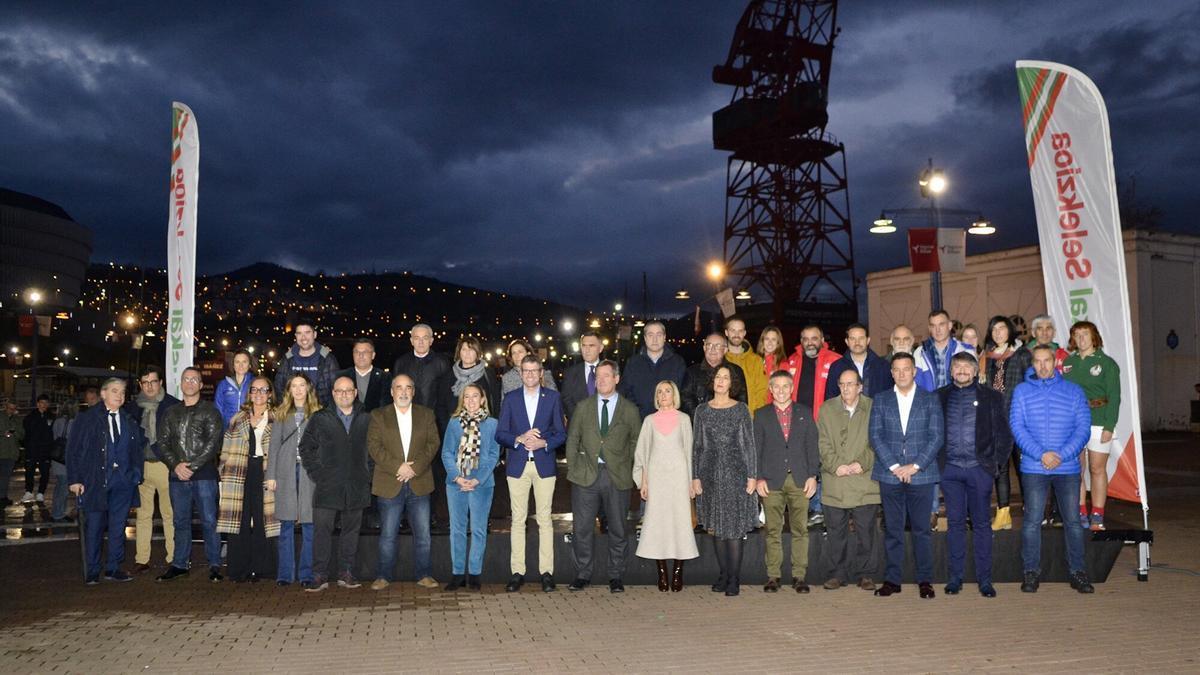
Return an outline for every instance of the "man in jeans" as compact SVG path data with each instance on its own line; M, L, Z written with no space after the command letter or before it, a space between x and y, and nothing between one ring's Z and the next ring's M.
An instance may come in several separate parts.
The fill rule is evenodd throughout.
M432 465L439 453L439 437L433 410L413 403L415 388L413 379L407 375L402 374L394 376L391 383L392 405L372 410L367 437L368 453L375 463L372 481L372 493L376 496L381 518L379 565L377 576L370 588L381 591L393 581L396 559L396 539L401 518L407 513L413 535L414 567L418 585L428 589L438 588L438 583L431 575L430 498L434 488Z
M1033 366L1027 373L1025 381L1016 387L1011 404L1010 424L1014 438L1021 450L1021 475L1023 487L1025 515L1022 527L1022 554L1024 570L1023 592L1037 592L1040 583L1041 521L1048 490L1052 485L1062 514L1075 514L1078 510L1080 471L1079 456L1091 434L1091 414L1085 394L1079 386L1066 380L1055 369L1055 349L1049 345L1039 344L1033 348ZM1082 594L1095 592L1084 568L1084 530L1077 518L1065 518L1064 533L1071 586Z
M217 466L221 450L224 427L222 416L213 403L200 399L201 373L196 367L187 367L181 373L182 402L166 411L158 431L159 445L163 460L170 471L169 494L173 508L174 550L170 568L157 580L167 581L189 574L191 556L193 502L200 517L210 581L221 582L221 544L217 528L219 477Z

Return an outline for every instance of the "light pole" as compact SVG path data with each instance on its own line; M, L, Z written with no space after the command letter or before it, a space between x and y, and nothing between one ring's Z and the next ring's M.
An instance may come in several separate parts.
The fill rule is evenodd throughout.
M38 362L39 329L35 307L42 299L42 293L36 289L32 288L27 290L26 295L26 299L29 306L29 313L33 320L32 350L31 385L31 405L36 405L37 397L37 374L36 370Z
M987 235L995 233L995 227L979 211L966 209L949 209L941 207L937 199L947 190L948 181L943 171L935 167L930 157L926 168L919 173L918 184L922 198L928 199L928 207L921 208L884 209L869 230L874 234L890 234L897 231L893 219L916 216L924 216L929 227L941 229L944 216L971 218L971 226L966 229L968 233L978 235ZM930 284L930 296L931 310L942 309L941 270L931 271Z

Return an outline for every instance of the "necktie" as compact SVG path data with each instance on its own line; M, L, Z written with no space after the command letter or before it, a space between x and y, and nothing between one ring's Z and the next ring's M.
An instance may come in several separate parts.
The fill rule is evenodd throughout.
M589 396L594 395L596 390L595 385L595 365L588 365L588 374L586 380L587 391Z
M602 399L602 407L600 421L600 432L602 436L606 436L609 429L609 413L607 405L608 405L609 401L608 399Z
M114 444L116 443L119 435L117 420L117 413L113 412L109 412L110 422L110 431L111 439Z

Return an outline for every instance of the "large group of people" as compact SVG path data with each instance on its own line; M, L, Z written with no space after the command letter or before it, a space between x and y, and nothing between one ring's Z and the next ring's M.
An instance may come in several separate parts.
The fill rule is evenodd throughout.
M934 598L931 531L943 499L947 523L947 595L962 591L969 521L976 582L983 597L995 597L991 574L992 531L1012 528L1010 462L1019 474L1025 511L1022 529L1023 591L1036 592L1040 582L1043 512L1052 500L1063 520L1071 587L1092 593L1083 562L1084 531L1104 529L1106 460L1120 406L1119 372L1093 323L1076 322L1066 351L1055 344L1051 317L1034 318L1030 343L1023 345L1011 320L994 316L981 337L972 325L957 331L947 311L934 310L922 342L903 324L891 332L886 356L874 353L866 326L850 325L840 356L817 325L804 326L791 353L779 328L767 325L753 347L744 320L735 316L703 340L703 358L690 366L668 345L663 322L646 323L642 349L623 365L605 357L600 334L579 336L580 359L556 383L528 341L509 343L507 372L493 373L478 338L462 336L449 359L433 351L433 329L420 323L410 330L411 349L388 372L374 366L375 346L367 337L353 342L353 365L343 371L310 322L300 322L273 379L255 372L250 352L237 350L212 402L201 398L201 372L192 366L181 371L180 400L166 394L161 369L147 366L128 402L124 379L107 379L82 413L51 414L47 396L22 420L9 403L0 419L0 470L9 475L19 445L26 447L26 502L43 502L49 474L59 465L83 519L88 584L133 579L123 567L125 517L137 507L135 575L149 572L155 503L165 526L165 583L191 573L193 519L199 520L209 580L272 581L318 593L331 585L355 589L359 535L366 512L379 518L378 563L369 586L377 591L396 581L398 534L405 519L412 534L413 582L433 589L431 521L446 514L452 571L444 590L480 589L497 473L503 473L511 503L509 593L524 586L531 491L537 530L537 582L546 593L556 590L552 507L559 455L564 455L571 502L572 591L584 590L598 572L618 594L630 554L656 562L660 591L682 591L684 563L701 555L696 533L710 534L719 572L711 590L738 596L747 534L764 529L766 593L783 588L783 529L790 529L791 589L808 594L809 527L824 522L830 571L822 588L858 587L884 597L899 593L907 546L911 546L919 597ZM875 566L880 512L886 565L878 585ZM604 571L596 571L597 520L605 533ZM630 519L631 491L639 495L643 511Z

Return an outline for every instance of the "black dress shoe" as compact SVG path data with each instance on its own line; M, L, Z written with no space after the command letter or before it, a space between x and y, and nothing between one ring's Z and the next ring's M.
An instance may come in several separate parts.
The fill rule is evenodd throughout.
M541 575L541 583L543 592L552 592L556 590L556 585L551 573L548 572Z
M947 595L957 595L961 591L962 585L961 581L954 580L949 582L944 588L944 593Z
M443 590L449 592L455 591L466 586L466 579L465 575L453 575L450 581L445 585Z
M580 591L586 588L590 584L590 580L581 578L576 578L568 585L568 590L572 592Z
M1026 571L1024 574L1024 579L1020 589L1022 592L1031 593L1036 593L1040 585L1040 576L1038 572L1034 571Z
M118 569L104 574L104 580L114 582L129 582L133 580L132 576L122 570Z
M609 580L609 587L610 593L623 593L625 590L622 580L618 578L614 578Z
M935 592L930 582L921 582L919 585L919 597L923 599L931 599L935 597Z
M518 592L524 583L523 575L519 574L513 574L505 587L506 592Z
M163 574L157 577L157 581L168 581L180 577L186 576L189 574L189 570L172 566L168 567L167 571Z
M224 578L220 571L220 568L215 566L210 567L209 580L214 583L220 582Z
M469 590L474 591L481 591L482 588L481 583L480 575L467 575L466 585Z
M894 594L897 594L901 592L901 586L885 580L882 585L874 591L874 595L881 597L888 597Z

